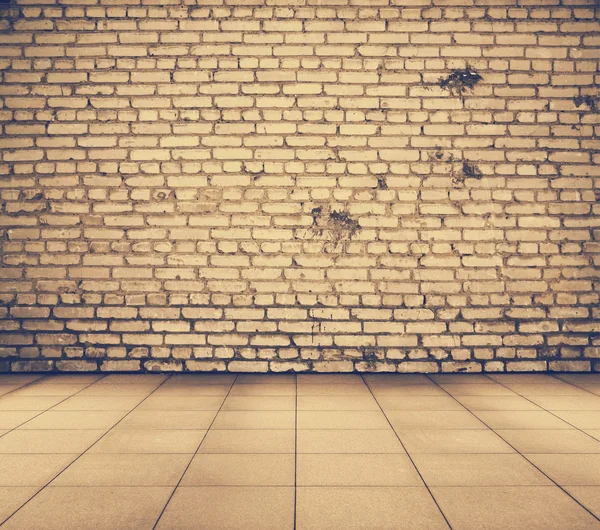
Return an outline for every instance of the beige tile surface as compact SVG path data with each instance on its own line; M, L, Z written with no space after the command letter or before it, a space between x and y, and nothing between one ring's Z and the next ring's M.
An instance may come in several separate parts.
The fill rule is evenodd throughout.
M491 429L539 429L543 430L572 429L573 427L555 415L545 411L473 411L474 414Z
M0 411L39 411L46 410L54 406L64 400L66 396L21 396L11 393L0 397Z
M51 410L38 415L20 427L22 429L32 429L36 430L47 429L54 430L61 429L76 430L81 429L88 430L97 430L113 428L127 413L127 411L93 411L93 413L86 411L57 411Z
M23 424L41 413L42 412L36 411L2 411L0 414L0 429L13 429Z
M191 455L181 454L84 454L55 479L49 487L58 486L175 486L182 475L191 458Z
M181 482L181 486L294 486L295 466L295 458L293 454L199 454L194 457Z
M249 411L254 410L295 411L296 405L296 396L292 395L288 396L272 395L274 396L237 395L235 396L231 395L223 402L222 411L234 410L241 411Z
M4 454L0 456L0 486L44 486L54 477L64 469L77 458L78 454Z
M480 421L474 415L467 411L392 411L386 413L390 422L395 430L421 429L457 429L461 430L468 429L486 429L485 425Z
M563 488L580 503L597 517L600 518L600 486L566 486Z
M600 429L600 412L596 411L581 410L570 410L568 411L554 411L555 416L561 419L579 429Z
M75 384L43 384L33 383L15 390L11 395L19 397L40 396L71 396L81 391L89 385L85 383Z
M432 493L454 530L533 530L595 530L600 528L599 522L565 493L555 486L517 487L464 487L432 487Z
M522 456L517 454L413 454L412 457L427 486L538 486L552 483Z
M389 423L383 413L379 411L297 411L298 430L311 429L389 429Z
M423 411L427 410L440 411L464 410L464 407L457 400L450 396L389 396L385 395L376 397L379 405L384 411L403 410L416 410Z
M403 454L297 454L297 486L418 486L424 485L407 455Z
M295 432L293 429L287 430L270 430L266 429L256 430L235 430L231 429L223 430L217 430L211 429L207 434L200 447L199 453L295 453Z
M195 430L205 430L209 428L216 415L216 411L185 411L177 410L167 411L145 410L134 410L123 419L118 425L117 429L147 429L180 430L188 429Z
M600 454L526 454L527 458L560 486L600 486Z
M600 441L596 440L590 436L578 430L526 430L498 430L497 433L521 453L540 453L544 454L561 453L600 453Z
M3 526L3 530L22 530L26 529L45 530L134 530L151 529L172 492L173 487L146 487L142 488L128 487L50 487L43 490Z
M157 526L157 530L228 530L239 529L272 530L294 530L294 487L237 487L223 486L221 487L179 487L174 494Z
M287 430L295 428L295 411L221 411L217 416L212 427L217 430L228 429L242 430L245 429L282 429Z
M428 491L425 487L299 487L297 495L297 530L444 530L449 528Z
M123 410L128 411L133 409L143 400L144 396L133 396L129 395L123 396L99 396L74 396L67 399L54 407L53 410L60 411L91 411L114 410Z
M11 515L34 495L36 494L39 489L38 487L0 487L0 523Z
M82 453L100 438L107 431L103 430L34 430L18 429L10 432L0 438L0 455L4 453L41 454Z
M542 410L539 406L524 397L516 395L487 396L460 395L462 396L456 396L456 400L469 410L474 411L492 411L496 410L501 411L514 411Z
M299 430L297 437L297 453L357 453L362 454L385 453L406 453L395 433L391 429L383 430Z
M413 454L437 454L464 453L468 454L485 453L514 453L515 451L496 434L488 430L440 430L429 429L425 430L399 430L398 434L408 453Z
M139 411L146 410L169 411L217 411L223 404L225 398L218 396L177 396L151 395L146 399L135 409Z
M113 430L107 434L89 450L89 454L98 453L161 453L165 454L174 453L192 454L197 450L207 431L203 430L151 430L147 429L135 430L121 429L123 430Z
M379 411L380 408L376 400L370 395L299 395L297 399L297 404L298 410L304 411L317 410L327 410L332 411L345 410L360 411L358 410Z

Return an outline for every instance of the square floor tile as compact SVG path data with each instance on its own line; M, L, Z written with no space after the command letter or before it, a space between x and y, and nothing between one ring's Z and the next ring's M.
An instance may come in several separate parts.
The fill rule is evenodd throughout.
M521 453L539 453L543 454L560 453L600 453L600 441L596 440L590 436L578 430L496 430L497 433Z
M52 410L61 411L65 411L69 410L76 411L78 410L83 411L122 410L129 411L136 407L144 398L141 396L88 396L86 397L74 396L55 406Z
M214 396L160 396L152 395L139 404L136 410L141 411L146 410L169 411L192 411L196 410L203 411L217 411L222 405L224 401L224 397Z
M472 411L478 418L492 429L541 429L545 430L566 429L572 429L573 427L551 413L544 411Z
M249 374L239 374L235 381L235 385L244 384L296 384L296 378L295 374Z
M525 454L527 458L559 485L564 486L600 486L600 454Z
M502 384L557 384L561 381L551 374L519 373L503 374L491 373L486 376Z
M531 396L529 399L541 407L550 411L563 411L567 410L586 411L600 411L600 397L587 394L589 395L567 396ZM600 417L600 412L598 414Z
M7 394L11 393L20 388L22 388L22 385L0 385L0 396L3 396Z
M91 413L87 411L56 411L52 410L43 413L32 419L20 427L20 429L43 429L58 430L62 429L73 430L78 430L82 429L87 430L107 430L111 428L121 420L128 413L125 411L95 411Z
M35 430L16 429L0 438L0 454L7 453L38 454L82 453L100 438L107 431L103 430Z
M412 457L427 486L535 486L552 484L549 480L524 458L517 454L413 454Z
M549 384L512 384L510 383L505 385L516 393L527 397L538 396L558 396L579 395L581 396L590 395L583 390L567 383Z
M44 486L55 476L68 466L74 460L80 455L77 454L4 454L0 456L0 486Z
M433 487L432 492L442 510L455 530L526 530L590 530L598 527L599 523L587 512L565 493L555 486L541 487Z
M295 474L295 456L291 454L208 454L197 454L193 459L181 482L181 486L294 486Z
M374 387L378 385L395 385L399 386L410 385L431 385L435 386L435 383L425 375L421 374L410 374L388 373L384 373L380 374L364 374L363 379L370 387ZM311 374L307 374L308 377Z
M596 516L600 518L600 486L566 486L564 489L586 508Z
M404 454L405 452L393 429L386 430L299 430L297 435L298 453L357 453L361 454L392 453Z
M554 415L577 428L582 429L600 429L600 413L597 411L578 411L554 411Z
M156 384L160 384L169 378L169 375L163 374L152 374L143 373L139 374L111 374L107 375L98 381L96 384L138 384L147 385L151 383Z
M398 434L401 440L409 454L441 454L462 453L466 454L489 453L512 453L516 452L497 435L489 430L439 430L428 429L424 430L399 430Z
M26 374L0 374L0 384L27 384L36 381L41 380L44 376L40 374L32 374L34 375Z
M181 477L192 456L179 454L84 454L55 479L49 486L175 486Z
M426 385L396 385L392 384L386 385L380 384L382 385L374 385L370 386L372 392L378 400L381 396L448 396L448 394L440 387L434 384Z
M502 385L491 382L491 384L442 384L441 387L452 396L515 396L516 394Z
M452 397L448 396L378 396L377 401L384 411L403 410L414 410L423 411L430 410L439 411L464 410L464 407Z
M298 429L381 429L389 429L389 423L384 414L378 411L298 411Z
M96 374L67 373L63 374L52 374L37 380L35 384L76 384L85 383L90 385L106 377L106 374Z
M360 385L365 383L359 374L318 374L314 374L297 374L297 381L299 385L304 384L321 384L325 385L346 384Z
M206 430L132 430L123 429L110 431L88 451L88 454L101 453L163 453L167 454L174 453L191 454L195 453L206 434Z
M209 396L225 398L229 392L229 386L213 385L187 385L179 384L167 385L165 384L153 392L152 396L156 397L171 396Z
M468 409L472 411L483 410L517 411L520 410L542 410L540 407L522 396L514 395L512 396L456 396L457 400Z
M0 397L0 411L39 411L46 410L54 406L64 400L66 396L19 396L12 393Z
M150 395L158 385L130 384L105 384L103 385L93 385L86 388L77 394L78 397L101 396L140 396L145 397Z
M295 430L211 430L207 434L200 447L199 453L294 453L295 449Z
M295 411L296 403L296 396L230 396L223 402L222 411L233 410L242 411L249 410L274 410Z
M485 425L468 411L391 411L386 413L390 422L395 430L421 429L457 429L461 430L466 429L486 429Z
M174 385L195 386L223 386L228 388L235 382L237 378L236 374L231 374L223 373L219 374L215 373L198 373L194 374L174 374L166 381L162 384L162 388Z
M40 489L37 487L0 487L0 523L11 515L31 498ZM25 528L36 528L32 525Z
M236 529L271 530L294 530L294 487L178 487L157 526L157 530L232 530Z
M439 384L491 384L495 382L485 374L464 374L432 374L427 376L433 381Z
M216 415L216 411L185 411L139 410L135 410L128 415L121 421L117 427L119 429L147 429L170 430L207 430L211 425Z
M211 429L217 430L226 429L244 430L245 429L282 429L286 430L295 428L295 411L222 411L217 416Z
M297 494L297 530L440 530L449 529L443 517L426 488L422 487L299 487Z
M0 414L0 429L4 429L8 430L13 429L25 423L41 413L40 411L2 411Z
M419 486L424 485L407 455L403 454L297 454L297 476L296 480L298 486Z
M297 397L298 403L298 410L308 411L313 410L328 410L332 411L343 410L360 411L358 410L380 411L379 405L371 395L366 395L362 396L358 395L301 395Z
M358 396L373 397L368 387L363 384L358 385L348 384L327 385L317 384L306 384L298 386L298 396Z
M169 498L173 488L169 487L147 487L143 488L125 487L51 487L43 490L9 520L2 528L12 530L34 529L39 530L132 530L151 529Z
M296 384L239 384L234 385L229 393L229 396L296 396Z
M85 384L38 384L34 383L20 388L12 393L13 396L23 397L46 396L62 396L66 397L71 396L85 389L89 385Z

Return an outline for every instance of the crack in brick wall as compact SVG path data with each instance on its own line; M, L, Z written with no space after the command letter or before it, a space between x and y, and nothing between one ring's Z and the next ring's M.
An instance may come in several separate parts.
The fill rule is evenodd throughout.
M209 371L522 371L555 370L600 371L600 339L598 263L600 259L599 78L600 13L593 1L575 0L457 0L166 0L20 0L0 10L0 371Z

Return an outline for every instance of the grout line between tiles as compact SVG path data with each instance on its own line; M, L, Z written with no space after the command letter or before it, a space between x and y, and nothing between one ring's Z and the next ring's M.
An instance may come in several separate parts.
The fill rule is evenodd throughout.
M495 433L499 437L506 443L530 464L567 495L597 520L600 521L600 518L582 504L566 490L535 464L524 454L520 451L500 434L496 430L491 428L486 422L479 418L471 411L465 408L468 412L487 427L491 431ZM459 403L453 395L447 394ZM528 398L515 392L517 394L526 399ZM438 386L446 392L439 384ZM431 380L436 384L437 384L432 378ZM498 383L503 386L503 383Z
M427 490L431 498L435 504L446 523L449 529L452 530L452 526L451 526L449 521L439 505L433 494L424 479L420 471L417 467L411 455L410 455L400 437L394 428L385 412L381 407L377 398L373 393L371 388L364 378L362 374L361 375L363 382L367 387L371 393L371 394L379 406L381 412L384 416L389 425L405 452L414 468L418 474L420 478Z
M110 432L153 393L165 383L171 376L167 376L151 393L142 400L109 429L85 450L81 453L71 462L45 484L30 498L6 518L0 522L0 527L24 507L44 489L61 474L69 468ZM78 392L80 392L96 384L104 378L102 378L87 386L83 389ZM68 396L66 399L56 404L45 411L46 412L73 396Z
M239 375L236 375L229 388L228 392L224 397L220 407L216 412L210 424L195 451L192 455L188 463L171 493L152 528L154 530L156 529L167 507L171 501L175 493L188 470L194 458L197 454L203 442L206 438L210 430L230 393Z

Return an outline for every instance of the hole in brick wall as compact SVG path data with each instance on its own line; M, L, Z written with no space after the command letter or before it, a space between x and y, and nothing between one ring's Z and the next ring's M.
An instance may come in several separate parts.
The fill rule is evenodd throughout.
M439 86L444 90L448 90L453 95L462 97L466 92L468 90L472 90L479 81L483 80L482 76L473 69L468 66L465 70L454 70L448 77L440 79Z

